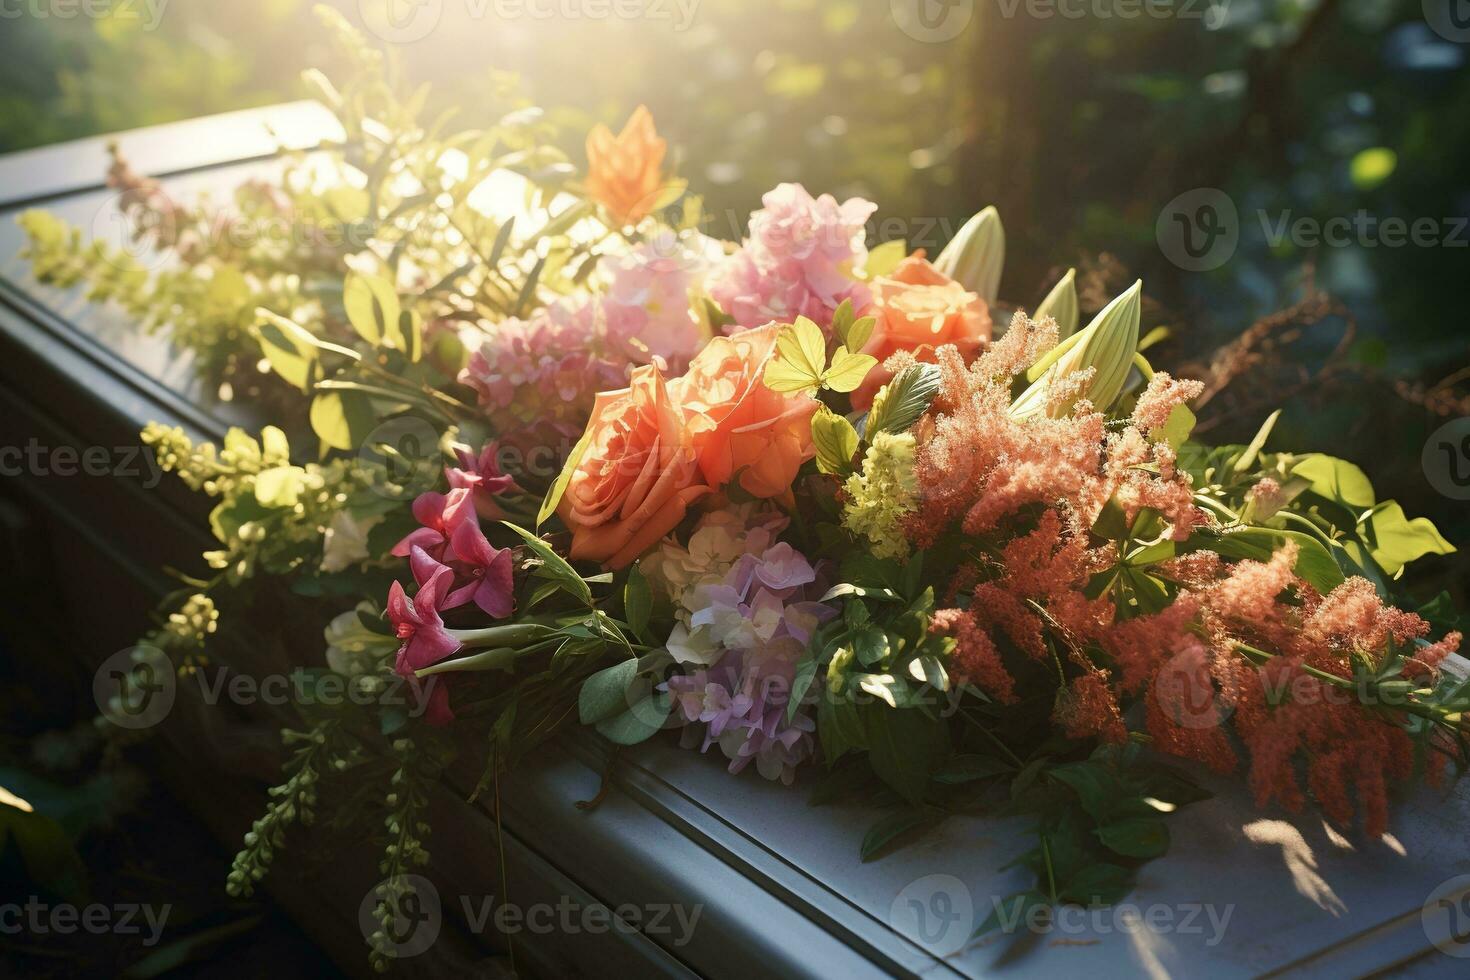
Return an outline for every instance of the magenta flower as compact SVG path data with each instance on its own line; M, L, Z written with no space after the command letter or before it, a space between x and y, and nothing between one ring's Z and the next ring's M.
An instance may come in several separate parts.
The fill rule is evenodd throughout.
M413 515L422 526L401 539L390 552L397 557L409 557L414 547L422 548L431 558L441 561L454 530L473 515L469 489L453 489L447 494L428 492L418 496L412 506Z
M443 725L452 720L453 714L448 702L447 686L437 677L430 678L426 686L416 677L415 671L450 657L461 648L461 642L444 626L441 616L441 597L452 582L452 570L436 562L421 548L414 546L409 557L417 579L421 571L429 572L411 602L399 582L392 582L387 602L388 616L401 643L395 661L395 672L406 679L420 704L425 705L425 718L430 724ZM430 571L431 566L437 566L437 571Z
M486 443L477 456L464 446L456 446L455 451L459 461L459 467L446 467L445 474L451 488L469 490L476 513L488 520L495 520L505 516L493 498L502 494L516 492L520 490L513 477L501 472L498 461L499 443L492 441Z
M420 587L411 602L399 582L391 584L387 605L388 616L401 642L394 669L404 677L411 677L413 672L449 657L460 649L461 643L444 625L441 614L447 591L452 581L452 570L441 564ZM410 560L416 572L433 561L422 549L415 546Z
M452 608L472 600L483 612L494 618L503 618L510 615L514 607L514 593L511 549L494 549L485 537L477 522L468 521L456 528L451 539L451 545L460 574L469 581L455 590L447 598L445 608Z

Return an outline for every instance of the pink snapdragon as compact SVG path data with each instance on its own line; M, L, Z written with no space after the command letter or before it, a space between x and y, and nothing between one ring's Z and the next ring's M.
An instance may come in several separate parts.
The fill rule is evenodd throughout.
M783 183L763 196L763 208L751 214L750 235L741 248L715 271L709 286L709 294L740 327L753 328L772 321L789 322L803 314L826 328L836 308L847 298L859 309L869 304L869 288L854 279L854 269L867 258L864 225L877 206L859 197L839 203L828 193L814 199L800 184Z

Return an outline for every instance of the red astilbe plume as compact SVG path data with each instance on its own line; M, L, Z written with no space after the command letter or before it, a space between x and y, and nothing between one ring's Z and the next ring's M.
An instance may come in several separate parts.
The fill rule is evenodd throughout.
M952 658L952 666L960 683L972 683L998 702L1007 704L1016 703L1013 679L1003 664L1000 654L988 632L977 623L969 611L955 608L937 610L931 619L930 632L953 637L957 643Z
M1095 668L1075 679L1059 693L1054 717L1069 738L1083 739L1096 737L1105 742L1121 743L1127 740L1128 734L1117 698L1106 671Z
M1351 825L1355 811L1361 815L1365 832L1375 838L1387 830L1389 786L1411 776L1414 742L1387 704L1384 712L1359 700L1362 690L1354 679L1354 659L1365 658L1375 672L1393 649L1409 645L1429 629L1419 616L1386 605L1364 578L1350 578L1322 597L1290 571L1297 552L1291 545L1277 551L1269 563L1243 561L1230 568L1225 577L1202 592L1201 620L1221 655L1240 642L1277 654L1253 669L1254 679L1240 688L1231 723L1250 756L1250 784L1258 805L1278 802L1290 810L1300 810L1307 798L1299 776L1298 761L1305 761L1306 787L1330 819L1341 825ZM1425 650L1427 661L1413 661L1416 670L1428 677L1460 640L1453 634ZM1285 600L1294 594L1299 606Z

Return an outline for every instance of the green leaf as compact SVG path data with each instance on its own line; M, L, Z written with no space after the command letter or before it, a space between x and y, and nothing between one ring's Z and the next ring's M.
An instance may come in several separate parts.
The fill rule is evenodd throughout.
M861 271L861 278L870 280L890 274L906 256L908 252L906 243L902 238L881 243L870 250Z
M1444 539L1430 520L1423 517L1408 520L1399 504L1393 501L1387 501L1373 508L1362 524L1362 534L1373 558L1389 576L1394 576L1407 564L1427 554L1451 554L1457 549Z
M848 751L866 748L866 734L856 706L849 698L829 695L820 698L818 702L818 740L823 750L825 762L830 765Z
M326 447L351 452L370 434L376 420L369 399L359 394L346 391L321 391L313 398L309 413L312 428Z
M653 599L651 586L636 562L629 569L628 577L624 590L624 608L626 620L636 635L646 640Z
M1102 825L1096 831L1097 836L1108 849L1129 857L1145 859L1158 857L1167 851L1169 844L1169 832L1163 820L1145 817L1134 817Z
M865 427L866 437L870 440L879 432L901 433L908 430L928 409L939 389L940 373L936 365L920 363L909 366L900 371L876 396Z
M1164 442L1176 450L1187 440L1197 421L1193 412L1186 405L1180 404L1174 406L1164 425L1149 431L1149 439L1153 442Z
M922 808L909 808L885 815L873 823L865 834L860 848L861 860L865 863L872 860L897 840L922 828L933 825L937 820L934 814Z
M627 711L631 705L627 693L637 674L637 659L627 659L590 675L583 683L578 695L578 716L582 724L590 725L610 719Z
M870 315L861 317L854 322L844 341L844 346L851 351L861 351L870 338L876 325L876 318Z
M811 418L811 430L818 468L821 472L844 477L853 472L852 459L858 448L858 435L849 421L844 417L833 412L823 404Z
M1295 573L1308 581L1319 592L1326 594L1344 581L1344 576L1338 564L1318 538L1305 532L1255 527L1242 527L1224 532L1216 536L1195 536L1204 542L1199 546L1226 557L1245 558L1263 562L1268 561L1273 553L1287 541L1294 541L1298 546L1298 553L1294 568Z
M851 645L858 662L865 667L871 667L886 660L889 654L889 638L882 629L875 627L866 627L852 634Z
M1089 762L1077 762L1055 767L1047 771L1047 777L1068 787L1076 794L1084 810L1095 819L1101 818L1111 807L1114 795L1115 781L1097 764Z
M777 337L777 350L780 356L769 363L763 379L766 386L777 392L815 391L820 387L826 363L826 343L819 327L807 317L798 317L796 323L782 327Z
M1011 773L1015 770L1012 765L993 757L975 754L954 754L934 774L935 781L949 785L961 784Z
M1291 470L1291 475L1309 480L1312 493L1341 504L1356 512L1372 508L1376 502L1374 490L1366 474L1351 462L1322 454L1312 454L1298 461Z
M366 341L375 346L383 345L402 350L406 349L399 327L401 305L394 286L384 278L349 271L344 278L343 293L343 306L352 327Z
M846 347L839 347L834 354L831 366L822 376L822 384L829 389L842 393L848 393L860 386L869 373L878 363L876 358L867 354L849 352Z
M577 597L590 608L594 605L590 588L572 566L544 541L534 534L508 521L502 521L504 525L518 534L526 544L543 562L543 575L559 583L571 594Z
M1100 863L1083 868L1061 888L1062 897L1079 904L1090 905L1095 904L1106 905L1115 904L1127 895L1131 889L1132 875L1127 869L1114 864Z
M278 376L304 393L310 392L318 359L317 350L309 333L292 321L260 307L256 312L261 321L257 328L257 336L262 352Z
M831 328L832 332L842 344L854 350L858 345L849 344L849 332L855 320L851 298L843 300L834 312L831 321Z
M556 509L592 438L592 430L589 426L572 449L559 475L548 491L538 512L537 521L538 528Z
M659 731L667 720L671 704L669 696L663 692L653 692L633 704L621 713L596 723L596 730L614 743L627 746L643 742Z
M1270 434L1280 417L1282 410L1277 409L1268 416L1242 454L1235 462L1232 467L1235 472L1244 472L1254 465L1256 458L1268 439Z
M862 712L864 731L872 767L879 778L910 802L920 803L931 776L949 753L949 732L947 723L943 719L933 718L916 708L894 709L882 704L864 705Z

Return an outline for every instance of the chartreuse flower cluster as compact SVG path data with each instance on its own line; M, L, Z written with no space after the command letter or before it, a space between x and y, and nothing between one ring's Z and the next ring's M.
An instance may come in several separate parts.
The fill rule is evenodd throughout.
M679 729L683 743L743 776L792 783L800 767L824 768L813 801L858 798L878 808L860 855L873 860L953 813L994 810L1030 816L1035 846L1017 858L1036 882L1006 901L1007 911L1121 899L1199 793L1187 769L1239 772L1263 807L1318 807L1342 829L1382 834L1395 785L1466 763L1467 687L1442 669L1461 639L1449 599L1411 596L1410 564L1455 550L1429 523L1376 496L1368 476L1346 460L1268 447L1274 415L1249 445L1210 446L1193 437L1198 384L1157 371L1138 350L1145 323L1142 283L1085 312L1070 271L1027 313L997 317L1007 243L998 213L984 209L937 258L863 236L874 205L781 185L765 197L742 243L709 240L648 112L587 138L586 173L554 147L552 127L505 86L508 113L487 130L453 134L418 120L423 100L395 97L391 66L331 19L359 72L340 88L311 76L349 134L320 180L253 186L230 214L268 206L298 216L336 215L367 234L292 248L223 247L198 233L220 216L180 205L117 163L126 209L184 263L169 274L113 269L76 234L37 214L26 217L37 271L59 283L84 281L144 319L235 329L177 329L176 341L253 373L237 394L277 413L257 438L233 429L217 448L156 425L143 434L165 468L215 500L208 578L186 580L154 638L182 661L204 655L270 585L288 587L326 627L324 656L302 666L369 696L339 706L304 698L287 740L295 751L229 875L231 892L247 894L287 842L287 829L326 814L318 834L346 836L362 817L384 845L373 967L389 965L388 928L410 872L427 866L427 789L456 751L475 751L484 767L475 793L498 794L501 774L575 719L621 747ZM523 182L525 208L501 214L480 188L511 173ZM283 432L309 428L316 445L290 447Z

